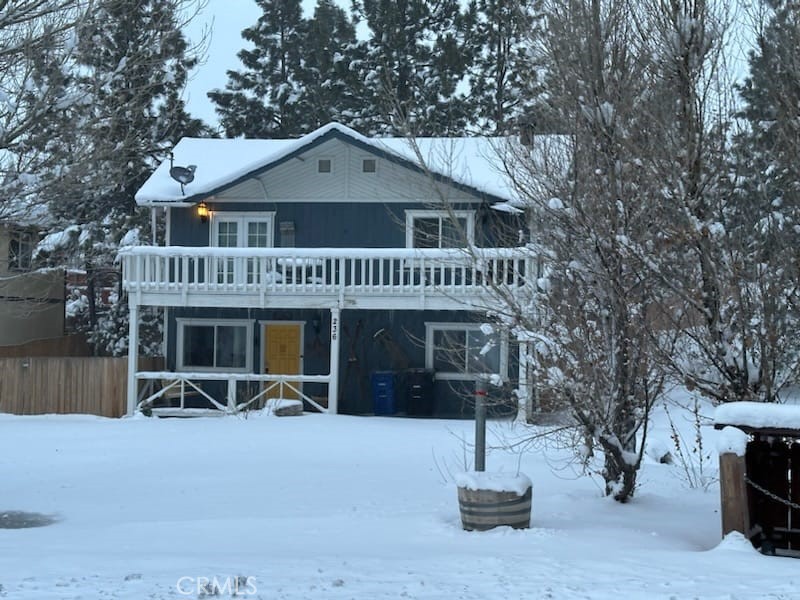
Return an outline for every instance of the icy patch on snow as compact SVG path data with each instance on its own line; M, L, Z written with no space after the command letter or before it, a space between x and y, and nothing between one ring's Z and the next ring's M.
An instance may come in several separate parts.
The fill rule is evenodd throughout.
M482 472L470 471L455 474L455 481L457 486L471 490L487 490L499 492L513 492L522 497L532 485L531 480L524 474L515 474L500 472Z

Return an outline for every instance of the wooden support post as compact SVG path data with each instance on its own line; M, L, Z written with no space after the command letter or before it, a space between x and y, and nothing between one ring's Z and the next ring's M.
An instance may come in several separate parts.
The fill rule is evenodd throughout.
M340 318L341 308L331 308L331 331L329 379L328 388L328 414L337 414L338 410L339 361L340 347Z
M129 298L129 337L128 360L127 385L127 415L132 417L136 409L137 401L137 387L136 372L138 368L139 311L139 307L133 299Z
M229 413L235 413L237 404L236 402L236 398L237 382L233 377L229 377L227 384L227 407Z
M484 377L480 377L476 380L475 387L475 471L480 472L485 471L486 444L486 409L488 382Z
M745 457L732 452L727 452L720 455L720 488L721 504L722 536L726 535L732 531L738 531L747 537L750 527L747 493Z

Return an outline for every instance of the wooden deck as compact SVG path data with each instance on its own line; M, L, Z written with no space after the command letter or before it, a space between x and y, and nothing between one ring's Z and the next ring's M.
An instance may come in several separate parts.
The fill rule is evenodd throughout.
M349 249L270 248L266 249L166 247L137 247L122 252L123 287L138 305L211 307L234 306L250 308L323 308L477 310L487 307L496 289L521 290L533 278L536 256L528 249L438 249L422 250L397 248Z

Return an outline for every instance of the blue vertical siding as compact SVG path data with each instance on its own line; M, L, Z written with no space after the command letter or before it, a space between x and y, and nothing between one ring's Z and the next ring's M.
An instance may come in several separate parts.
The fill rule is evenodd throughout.
M481 317L462 311L389 311L343 310L341 314L341 336L339 386L339 411L344 414L365 415L374 413L374 398L371 380L372 373L392 371L401 373L408 369L423 369L425 365L425 322L474 322ZM254 372L261 372L261 328L256 321L305 321L305 334L303 342L303 362L304 374L327 374L330 360L330 310L274 310L223 308L180 308L171 310L168 324L170 345L167 358L168 368L172 370L176 365L177 318L246 319L254 321L253 345L251 349ZM474 415L471 382L436 381L430 399L432 416L443 418L470 418ZM513 412L514 403L510 399L510 390L492 389L492 401L504 405L495 410L497 414ZM399 415L407 412L407 391L400 376L396 390L395 404ZM319 384L306 384L303 391L310 396L327 396L326 386ZM223 398L225 391L224 384L205 384L206 389L217 398ZM393 353L380 338L379 332L387 334L396 349ZM516 367L512 357L509 374L513 376Z
M430 205L418 203L387 204L373 203L265 203L234 203L216 204L208 202L209 209L213 211L246 212L274 212L274 238L276 247L280 245L279 224L283 221L292 221L295 228L295 247L362 247L369 248L392 247L405 247L405 210L430 208ZM515 233L522 225L517 217L491 210L488 206L477 203L470 205L458 205L456 209L474 209L476 213L476 239L479 245L505 245L503 231L511 231L511 238L517 238ZM194 208L172 208L171 227L171 244L177 246L209 246L211 222L201 223ZM513 245L517 239L511 239Z

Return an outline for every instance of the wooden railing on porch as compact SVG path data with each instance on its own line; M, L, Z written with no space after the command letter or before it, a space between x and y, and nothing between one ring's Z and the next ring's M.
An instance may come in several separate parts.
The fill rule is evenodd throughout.
M139 396L137 411L149 406L170 391L179 390L179 405L174 408L185 409L185 396L189 393L203 397L209 404L218 410L230 414L237 413L257 406L260 400L265 400L271 392L276 391L281 398L287 389L324 414L328 409L300 389L301 383L315 383L330 384L331 379L330 375L293 375L230 373L192 373L157 371L140 371L134 375L143 391ZM201 384L210 381L226 381L226 397L216 398L204 390ZM258 382L262 384L257 391L250 391L240 398L238 386L240 382Z
M180 297L186 305L188 297L228 294L259 297L263 305L266 296L300 296L363 297L376 296L389 297L425 295L459 297L481 296L498 286L519 287L532 280L535 266L535 255L531 250L522 248L424 249L382 248L244 248L180 247L134 247L121 252L124 288L131 293L149 293L151 303L155 298Z

